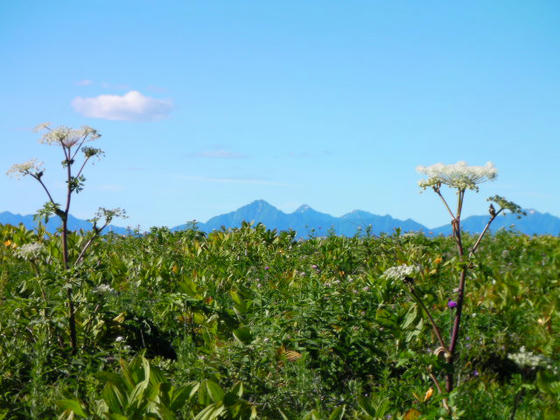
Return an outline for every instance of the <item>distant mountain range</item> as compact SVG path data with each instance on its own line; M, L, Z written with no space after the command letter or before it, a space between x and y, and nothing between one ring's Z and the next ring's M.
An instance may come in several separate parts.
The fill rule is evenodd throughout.
M312 234L323 237L332 231L339 235L352 236L360 229L364 232L371 225L371 233L378 235L382 233L390 234L398 228L405 232L423 232L428 235L451 235L451 225L449 224L431 229L411 219L402 220L396 219L388 215L382 216L359 210L353 211L340 217L336 217L317 211L306 205L302 205L292 213L285 213L263 200L257 200L232 212L213 217L205 223L197 223L198 228L205 232L227 228L240 227L243 221L258 223L262 223L269 229L285 230L292 229L297 232L298 237L306 237ZM540 235L545 234L560 235L560 218L547 213L541 213L535 210L527 210L527 215L519 219L513 215L500 216L493 222L491 230L493 232L503 228L531 235L535 234ZM31 215L23 216L4 211L0 216L0 224L8 224L17 225L22 222L27 228L33 229L36 225ZM463 230L473 233L481 232L488 221L488 216L471 216L462 220L462 226ZM70 216L69 225L71 230L83 229L87 230L91 229L91 223ZM46 227L50 231L55 231L60 225L59 218L53 218ZM129 233L129 229L113 226L109 226L106 230L121 234ZM188 224L172 227L172 232L188 228Z
M403 221L387 216L379 216L363 211L356 210L341 217L336 217L317 211L306 205L302 205L292 213L285 213L263 200L257 200L232 212L217 216L210 219L205 223L198 223L199 229L206 232L219 229L223 226L228 227L239 227L243 221L262 223L269 229L285 230L292 229L296 231L299 237L305 237L313 232L318 236L325 236L332 230L340 235L353 236L360 227L364 230L370 225L372 226L372 233L377 234L384 232L391 233L396 228L400 228L404 231L429 231L426 227L410 219ZM181 225L172 229L179 230L183 229L188 225Z
M34 229L37 225L33 215L24 215L14 214L7 211L0 213L0 224L9 224L15 226L22 224L28 229ZM69 230L74 231L82 229L87 231L92 229L92 225L89 221L76 218L69 214L68 221L68 226ZM52 217L46 225L47 230L50 232L56 231L61 225L60 217ZM118 234L125 234L130 233L128 229L121 227L110 225L102 232L107 232L111 231Z
M227 228L239 227L243 221L262 223L269 229L287 230L291 228L297 232L299 237L304 237L314 231L315 235L321 236L326 235L332 230L340 235L352 236L360 229L364 232L370 225L372 234L391 233L399 227L403 232L422 232L435 235L441 234L446 235L452 234L450 224L431 229L411 219L402 220L396 219L388 215L382 216L359 210L353 211L340 217L336 217L317 211L306 205L302 205L292 213L285 213L263 200L257 200L232 212L217 216L210 219L205 223L198 223L199 229L206 232L221 229L222 225ZM500 216L493 222L491 230L494 232L502 228L506 228L527 234L549 234L556 235L560 234L560 218L546 213L541 213L534 210L527 210L527 215L519 219L513 215ZM462 220L462 228L466 231L473 233L481 232L488 221L488 216L471 216ZM184 230L188 225L179 225L171 230Z

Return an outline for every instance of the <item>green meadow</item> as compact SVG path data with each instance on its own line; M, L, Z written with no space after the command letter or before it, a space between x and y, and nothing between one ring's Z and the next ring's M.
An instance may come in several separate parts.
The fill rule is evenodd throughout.
M483 238L478 253L471 258L466 282L460 338L454 361L453 391L438 390L432 377L442 382L447 367L431 325L406 283L383 276L388 268L404 264L418 267L414 288L447 339L451 331L455 308L448 305L457 282L458 255L453 238L409 234L313 237L297 241L294 232L272 232L261 225L244 224L241 228L204 234L195 228L175 233L160 227L142 235L117 236L109 234L92 243L86 256L66 270L63 263L59 236L7 225L0 228L0 419L90 418L95 419L261 419L413 419L417 418L514 419L554 419L560 417L560 288L560 238L549 236L531 237L503 231ZM68 234L68 262L74 262L93 233L81 232ZM68 290L72 292L76 334L76 349L70 345ZM477 238L463 234L463 243L469 248Z

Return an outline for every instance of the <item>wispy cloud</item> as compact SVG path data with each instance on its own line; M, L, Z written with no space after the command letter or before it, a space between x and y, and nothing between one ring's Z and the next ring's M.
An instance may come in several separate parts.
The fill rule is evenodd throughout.
M173 107L171 101L153 98L145 96L137 91L131 91L121 96L117 95L101 95L89 98L77 97L72 101L73 108L79 113L87 117L98 118L110 120L137 121L150 121L162 119L170 113Z
M215 150L210 150L193 153L188 154L187 156L193 158L198 158L219 159L239 159L247 157L246 155L230 151L223 149L217 149Z
M93 84L93 81L88 79L83 79L85 80L81 80L75 83L78 86L88 86Z
M255 184L260 185L283 186L288 186L290 185L282 183L256 178L248 178L226 177L216 177L194 176L179 175L178 178L189 181L212 183L235 184Z

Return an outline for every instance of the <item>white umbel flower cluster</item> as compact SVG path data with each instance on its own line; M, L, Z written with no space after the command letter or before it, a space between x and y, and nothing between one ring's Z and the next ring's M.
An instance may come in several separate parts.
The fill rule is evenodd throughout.
M38 162L35 158L28 161L20 164L13 164L10 168L6 173L8 176L12 176L18 179L25 175L38 173L42 171L42 162Z
M478 191L478 184L486 181L495 179L497 176L497 170L492 162L488 162L483 166L469 166L464 160L453 164L446 165L442 163L438 163L427 167L423 166L418 166L417 171L426 175L428 178L419 181L419 186L423 189L431 187L437 187L444 185L464 191L468 189Z
M100 285L94 288L93 291L95 293L100 294L115 293L115 291L110 285L106 284L100 284Z
M558 371L557 367L553 366L548 358L542 355L537 355L531 352L526 350L524 346L521 346L518 353L508 354L508 358L517 364L520 368L528 367L533 369L539 367L547 368L555 373Z
M76 143L84 141L92 141L100 137L100 134L94 129L88 126L84 126L78 129L73 129L65 126L61 126L54 129L49 129L47 123L37 126L38 129L46 129L50 130L45 133L39 141L45 144L60 144L66 147L73 147Z
M33 243L25 244L18 248L15 252L16 256L17 256L25 260L31 260L39 258L44 247L41 243L35 242L37 243Z
M411 265L407 265L403 264L404 265L394 266L389 268L383 273L383 277L390 280L398 280L403 281L406 277L411 277L420 271L418 266Z

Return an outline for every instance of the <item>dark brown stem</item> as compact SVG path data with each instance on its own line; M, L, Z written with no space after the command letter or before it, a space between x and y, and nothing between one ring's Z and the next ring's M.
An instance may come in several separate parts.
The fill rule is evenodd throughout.
M53 204L55 204L55 203L49 191L44 183L40 177L36 175L32 175L40 184L42 186L48 197L50 202Z
M488 230L490 226L493 221L504 209L502 207L500 210L491 216L488 222L482 232L473 246L469 254L470 256L474 255L477 250L479 245L480 245L481 241Z
M434 376L432 372L429 372L429 375L432 380L434 383L439 393L442 394L443 392L441 387L436 377ZM444 398L442 401L444 408L449 412L447 413L451 414L451 410L448 404L448 402L447 398Z
M455 216L451 210L447 202L441 193L439 189L440 188L434 188L434 190L439 197L440 197L448 211L454 221L455 217Z
M89 157L85 159L81 167L76 176L77 179L81 174L86 164L89 159Z
M72 177L71 170L70 151L67 152L65 147L63 146L64 153L66 158L67 178L67 196L65 209L62 216L62 234L63 262L65 270L68 274L69 265L68 254L68 245L67 241L68 233L68 218L71 201L72 187L71 181ZM73 300L71 287L67 287L67 296L69 308L69 325L72 351L73 355L77 353L77 335L76 330L75 309ZM66 280L69 281L68 277Z
M77 146L73 154L71 155L71 159L74 159L77 154L83 145L86 140L88 136L86 136L88 135L84 136Z
M109 224L110 223L105 223L101 228L97 228L94 224L94 234L88 241L82 249L79 255L74 264L74 265L78 265L80 263L84 256L86 252L93 242L100 234Z
M456 311L450 340L449 351L447 355L447 361L449 369L446 375L446 389L449 393L453 388L453 381L454 373L453 364L456 345L459 335L461 318L464 298L464 292L466 280L467 266L463 265L461 271L458 291ZM461 227L460 223L463 200L465 191L459 189L458 196L457 216L452 222L453 232L456 239L459 257L463 260L464 252L461 235Z

